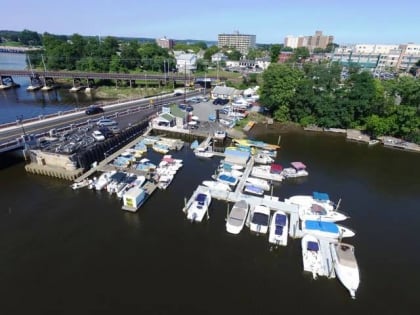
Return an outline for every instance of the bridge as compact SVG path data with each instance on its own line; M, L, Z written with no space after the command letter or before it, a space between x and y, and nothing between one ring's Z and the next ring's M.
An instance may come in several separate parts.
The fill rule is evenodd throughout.
M35 77L59 79L74 79L72 80L83 79L89 80L96 79L121 80L128 81L134 81L139 80L146 81L155 80L164 82L171 81L177 81L186 82L195 81L195 78L184 74L167 73L159 74L153 74L145 72L139 73L111 73L89 72L65 71L41 71L19 70L12 70L0 69L0 75L1 79L6 78L11 78L15 76ZM219 80L224 80L225 78L208 77L206 80L215 81Z

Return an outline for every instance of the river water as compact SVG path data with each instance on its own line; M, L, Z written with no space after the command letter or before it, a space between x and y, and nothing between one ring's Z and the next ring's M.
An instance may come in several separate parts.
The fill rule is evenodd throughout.
M173 155L184 160L184 166L166 191L157 191L135 214L122 211L120 201L105 194L83 189L74 191L69 188L69 182L25 173L24 163L12 164L3 156L0 171L0 309L2 314L95 314L128 312L142 314L412 314L418 314L420 286L420 238L418 233L420 221L420 155L413 153L345 141L344 136L281 130L259 126L253 132L253 137L275 144L281 134L281 148L276 161L286 166L292 161L303 161L308 167L309 177L301 181L287 182L275 186L274 195L281 199L298 194L310 194L314 191L327 192L334 201L341 199L341 210L351 216L342 224L356 231L356 236L345 240L355 246L362 280L354 301L337 279L320 278L313 281L311 275L303 273L300 240L289 239L288 247L271 250L266 236L252 235L246 228L237 236L228 234L225 229L226 202L212 201L209 220L199 224L189 224L181 210L185 200L202 180L210 178L218 164L218 159L197 159L187 147ZM147 157L156 162L162 157L150 150Z
M56 89L46 92L40 90L33 92L25 91L30 83L29 78L23 77L13 77L13 80L22 87L5 90L0 90L0 124L15 121L17 117L21 117L25 119L51 114L60 111L64 111L92 104L96 100L94 95L82 93L70 93L67 88L62 88ZM0 69L15 70L21 70L26 69L25 54L4 53L0 53Z

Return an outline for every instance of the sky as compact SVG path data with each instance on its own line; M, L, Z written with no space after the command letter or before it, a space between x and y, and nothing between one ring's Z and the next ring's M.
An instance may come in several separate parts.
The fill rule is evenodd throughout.
M276 44L283 43L286 35L303 36L313 35L316 30L322 30L323 34L334 36L334 42L341 45L354 43L375 44L401 44L411 42L420 44L420 28L417 22L420 9L420 1L412 0L400 0L392 3L376 0L353 0L349 1L335 0L302 0L298 1L288 0L212 0L208 1L176 0L75 0L68 1L46 0L39 1L22 0L17 2L13 1L3 1L1 7L0 30L8 30L21 31L25 29L42 33L47 32L52 34L71 35L76 33L80 35L159 38L164 37L181 40L190 39L209 41L217 41L218 34L236 32L255 35L257 43Z

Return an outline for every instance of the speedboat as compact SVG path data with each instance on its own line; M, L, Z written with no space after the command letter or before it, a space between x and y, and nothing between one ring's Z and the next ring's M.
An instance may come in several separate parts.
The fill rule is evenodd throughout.
M208 211L211 201L211 195L209 191L203 191L205 192L200 192L195 196L194 200L190 205L187 210L187 217L190 221L194 221L201 222L204 216Z
M266 234L268 231L269 222L270 218L270 208L264 205L257 205L252 212L252 215L250 225L250 230L257 233Z
M301 162L292 162L291 165L293 167L285 168L283 169L282 174L285 178L294 178L308 176L308 173L306 169L306 165L305 165Z
M336 222L345 220L348 217L342 213L335 211L334 203L330 201L328 195L324 194L327 196L323 199L317 199L312 196L308 195L299 195L293 196L284 200L288 204L295 204L299 206L299 216L301 220L320 220L328 222Z
M251 194L258 195L260 196L264 194L264 189L261 188L253 185L249 183L248 183L246 184L245 185L243 191Z
M246 180L246 182L251 184L254 186L259 187L267 191L270 190L270 185L268 181L260 178L251 177L247 177Z
M269 242L276 245L287 246L288 236L288 219L287 214L280 210L277 210L274 214L271 219L270 226L269 238Z
M302 224L302 232L312 234L318 237L332 238L336 239L344 237L352 237L356 234L352 230L332 222L326 222L318 220L305 220Z
M273 167L269 165L256 165L258 166L253 166L251 173L252 176L269 180L278 181L282 181L284 177L281 173L281 170L280 172L274 171Z
M231 191L231 189L229 185L228 184L217 181L206 180L201 183L211 189L216 190L227 191Z
M89 185L92 181L88 179L85 179L79 182L74 182L71 186L72 189L74 190L85 187L89 186Z
M95 190L101 190L105 188L111 180L111 176L117 172L115 171L109 171L111 172L106 172L102 173L99 177L95 182Z
M345 288L349 291L352 298L354 299L357 290L360 282L359 270L354 251L354 246L344 243L331 243L330 245L332 258L334 266L335 271L338 278Z
M274 159L267 154L259 153L254 156L254 160L256 163L265 164L269 164L274 162Z
M226 231L232 234L239 234L243 227L248 214L249 208L249 207L248 203L244 200L240 200L235 203L230 212L226 222Z
M320 242L315 236L310 234L307 234L302 237L301 244L302 248L303 270L312 273L313 279L316 279L318 275L323 275L322 260L322 256L320 248Z

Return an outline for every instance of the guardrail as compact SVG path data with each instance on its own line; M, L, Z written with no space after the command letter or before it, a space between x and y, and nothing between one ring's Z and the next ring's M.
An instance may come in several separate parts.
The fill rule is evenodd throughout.
M55 128L56 134L60 134L77 129L81 127L88 126L94 124L99 120L105 118L114 119L118 117L125 116L134 113L153 108L159 109L162 105L154 106L156 105L147 103L142 105L125 109L106 116L102 116L97 118L91 119L87 119L86 121L75 124L71 124L60 128ZM4 152L19 148L24 146L25 142L23 138L19 137L14 140L6 142L7 143L0 144L0 152ZM35 139L50 135L49 131L33 135ZM60 115L76 112L73 110L69 111L63 112ZM6 125L16 126L20 124L20 121L15 123L8 124ZM33 118L29 120L30 121L36 121L40 119L36 118ZM47 116L57 116L57 114L44 116L47 118ZM28 122L28 120L24 121Z

